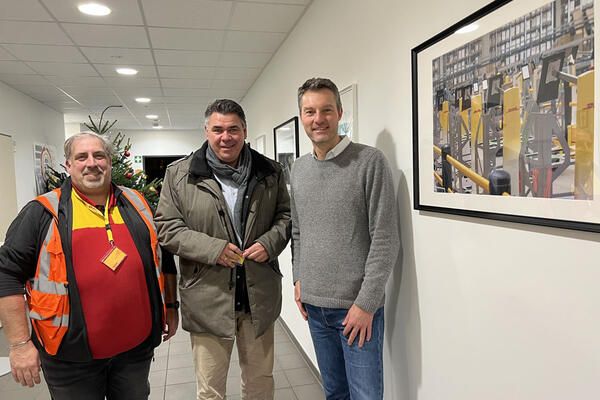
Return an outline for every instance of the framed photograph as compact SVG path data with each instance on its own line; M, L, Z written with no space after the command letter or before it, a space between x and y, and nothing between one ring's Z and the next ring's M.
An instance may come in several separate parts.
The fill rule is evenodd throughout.
M419 210L595 232L600 232L600 143L595 106L600 87L594 68L598 45L594 39L594 20L598 20L597 0L584 0L565 6L562 0L496 0L412 49L413 160L414 170L414 207Z
M340 97L342 102L343 114L338 126L338 134L341 136L347 136L352 140L356 142L358 137L357 108L357 84L352 84L340 90Z
M266 135L260 135L255 139L254 150L264 155L265 155L266 139Z
M294 117L273 128L274 140L274 159L280 163L281 163L284 169L284 175L288 189L290 189L290 175L292 165L295 159L299 157L299 124L298 117Z

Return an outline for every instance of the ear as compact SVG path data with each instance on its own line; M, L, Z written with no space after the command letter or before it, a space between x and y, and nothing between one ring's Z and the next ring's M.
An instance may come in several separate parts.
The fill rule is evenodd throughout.
M340 108L338 112L338 123L341 119L343 114L343 108Z
M71 172L71 167L72 167L71 163L68 159L66 160L65 161L65 165L66 169L70 176Z

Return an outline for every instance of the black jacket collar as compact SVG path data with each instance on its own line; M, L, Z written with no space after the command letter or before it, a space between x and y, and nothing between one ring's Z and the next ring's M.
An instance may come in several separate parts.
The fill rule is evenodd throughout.
M213 175L212 171L206 159L206 151L208 147L208 141L205 141L201 148L194 152L190 165L189 172L192 175L198 178L211 178ZM276 172L275 168L273 166L271 161L261 154L250 148L250 152L252 157L252 175L256 177L259 181L263 178Z

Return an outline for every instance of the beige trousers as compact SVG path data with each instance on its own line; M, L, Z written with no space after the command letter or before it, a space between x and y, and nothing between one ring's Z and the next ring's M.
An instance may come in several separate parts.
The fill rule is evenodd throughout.
M273 400L274 394L273 368L274 358L274 324L260 337L256 338L249 314L239 313L237 319L237 329L235 341L239 356L239 363L241 371L241 391L243 400ZM191 333L191 340L197 383L197 400L221 400L226 398L226 382L234 340L225 339L206 333L199 334Z

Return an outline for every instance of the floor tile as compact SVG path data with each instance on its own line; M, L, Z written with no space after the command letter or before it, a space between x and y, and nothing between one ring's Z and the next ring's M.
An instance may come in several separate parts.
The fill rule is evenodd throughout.
M188 367L194 367L194 362L193 357L191 353L185 354L170 354L168 358L168 369L174 369Z
M283 370L299 368L306 367L306 363L300 354L296 353L297 354L291 354L279 356L276 356Z
M163 387L165 384L166 380L167 370L163 370L159 371L154 371L150 372L149 378L150 386L153 387Z
M191 348L191 344L188 342L174 342L170 344L169 348L168 355L187 354L191 354L192 349Z
M284 371L273 372L274 384L275 389L278 389L287 388L291 387L290 383L287 378L284 372Z
M191 400L196 398L196 383L184 383L186 384L168 385L166 387L164 400Z
M295 394L291 388L286 388L282 389L276 389L275 391L274 400L299 400L299 399ZM307 398L305 399L301 399L304 400L314 400L312 399Z
M293 369L288 369L284 371L287 378L291 386L303 385L314 384L318 383L313 374L307 366L303 368Z
M164 400L164 394L165 388L166 387L163 386L159 387L152 388L152 386L151 389L150 395L148 400Z
M166 370L167 368L167 361L168 357L166 356L156 357L155 355L154 359L151 364L151 371L159 371Z
M169 385L196 382L195 369L192 367L188 367L184 368L170 369L167 372L166 384Z
M292 387L295 394L298 399L306 400L310 399L311 400L324 400L325 398L322 388L319 384L310 385L294 386Z

